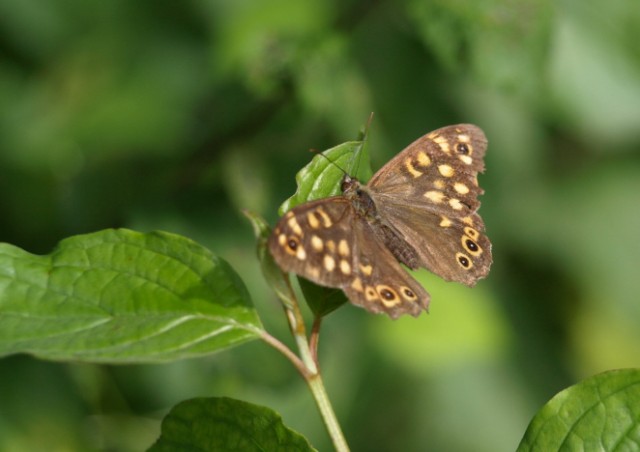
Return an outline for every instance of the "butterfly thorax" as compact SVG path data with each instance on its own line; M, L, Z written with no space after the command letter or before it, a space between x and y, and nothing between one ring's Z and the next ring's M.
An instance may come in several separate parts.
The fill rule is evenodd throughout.
M371 226L373 231L392 253L396 259L406 265L410 268L415 269L420 266L418 253L401 235L386 223L380 215L377 209L374 201L367 187L363 185L355 178L345 175L342 181L341 188L344 196L351 204L357 216L367 221Z
M344 175L341 185L341 189L345 198L350 201L357 215L365 219L372 224L376 224L380 222L380 219L375 204L368 191L358 180L347 175Z

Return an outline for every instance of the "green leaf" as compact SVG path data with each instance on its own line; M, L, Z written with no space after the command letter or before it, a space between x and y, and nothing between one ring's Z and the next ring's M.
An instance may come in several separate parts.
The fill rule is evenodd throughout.
M163 420L161 435L148 452L158 452L183 450L198 451L234 451L251 452L277 451L287 452L291 451L302 452L315 450L303 436L285 426L277 413L268 408L229 398L197 398L177 404Z
M320 154L315 155L311 162L301 169L296 175L297 189L293 196L286 200L278 210L281 215L297 205L313 200L341 194L341 181L346 173L363 181L369 180L371 173L367 140L367 129L361 133L361 140L344 143L324 151Z
M589 450L608 451L637 450L640 446L640 369L625 369L605 372L585 380L559 393L540 410L530 424L518 449L519 452L536 451L562 451Z
M316 317L324 317L338 308L348 301L343 291L339 289L321 286L303 278L298 279L300 288L310 309Z
M128 362L160 362L208 354L254 339L260 334L261 324L242 281L227 263L203 247L184 237L163 232L143 233L120 229L75 236L61 241L51 254L43 256L34 255L9 244L0 244L0 356L16 353L27 353L46 359L121 363Z
M259 215L245 209L244 214L250 221L253 227L257 242L256 250L258 259L260 263L262 272L268 284L277 294L279 299L285 304L287 308L291 308L293 301L290 286L286 274L279 268L268 249L268 238L271 233L271 229L266 221Z

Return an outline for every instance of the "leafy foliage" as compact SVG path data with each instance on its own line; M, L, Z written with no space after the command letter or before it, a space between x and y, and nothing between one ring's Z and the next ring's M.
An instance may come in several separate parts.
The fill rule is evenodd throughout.
M277 452L300 451L314 451L305 438L296 432L286 427L278 414L267 408L228 398L199 398L183 402L174 407L164 419L162 425L162 434L156 443L150 448L149 452L166 452L180 450L207 450L212 451L233 450L250 452L271 451Z
M606 372L583 381L559 393L539 411L531 423L518 450L520 452L543 450L571 451L576 450L636 450L640 444L640 371L636 369L626 369Z
M126 230L108 230L63 240L51 254L37 257L9 244L0 245L0 354L29 353L47 359L121 363L166 361L212 353L255 338L260 329L260 322L252 307L245 287L226 262L190 240L176 235L161 232L142 234Z

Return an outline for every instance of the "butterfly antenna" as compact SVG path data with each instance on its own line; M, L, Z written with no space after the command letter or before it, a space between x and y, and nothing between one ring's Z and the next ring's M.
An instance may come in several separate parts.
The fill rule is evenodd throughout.
M310 152L315 153L315 154L324 158L327 160L346 175L348 175L348 173L339 165L337 163L322 152L320 152L314 149L310 149Z

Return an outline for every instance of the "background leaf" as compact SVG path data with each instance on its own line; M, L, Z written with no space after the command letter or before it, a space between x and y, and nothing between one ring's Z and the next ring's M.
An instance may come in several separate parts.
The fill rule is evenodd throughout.
M518 449L519 452L540 451L548 451L601 450L605 451L628 450L636 450L640 442L640 369L625 369L606 372L587 379L559 393L542 408L531 422Z
M29 353L42 358L110 362L156 362L203 355L251 340L259 333L260 323L243 284L228 264L191 240L173 234L158 232L143 234L127 230L107 230L63 240L51 254L37 257L9 244L0 244L0 354Z
M189 400L176 405L163 420L161 436L155 444L150 448L148 452L158 452L182 450L224 451L229 450L248 452L254 451L258 452L265 451L281 452L296 451L314 451L306 439L298 433L285 426L277 413L268 408L233 399L224 398L202 398Z

